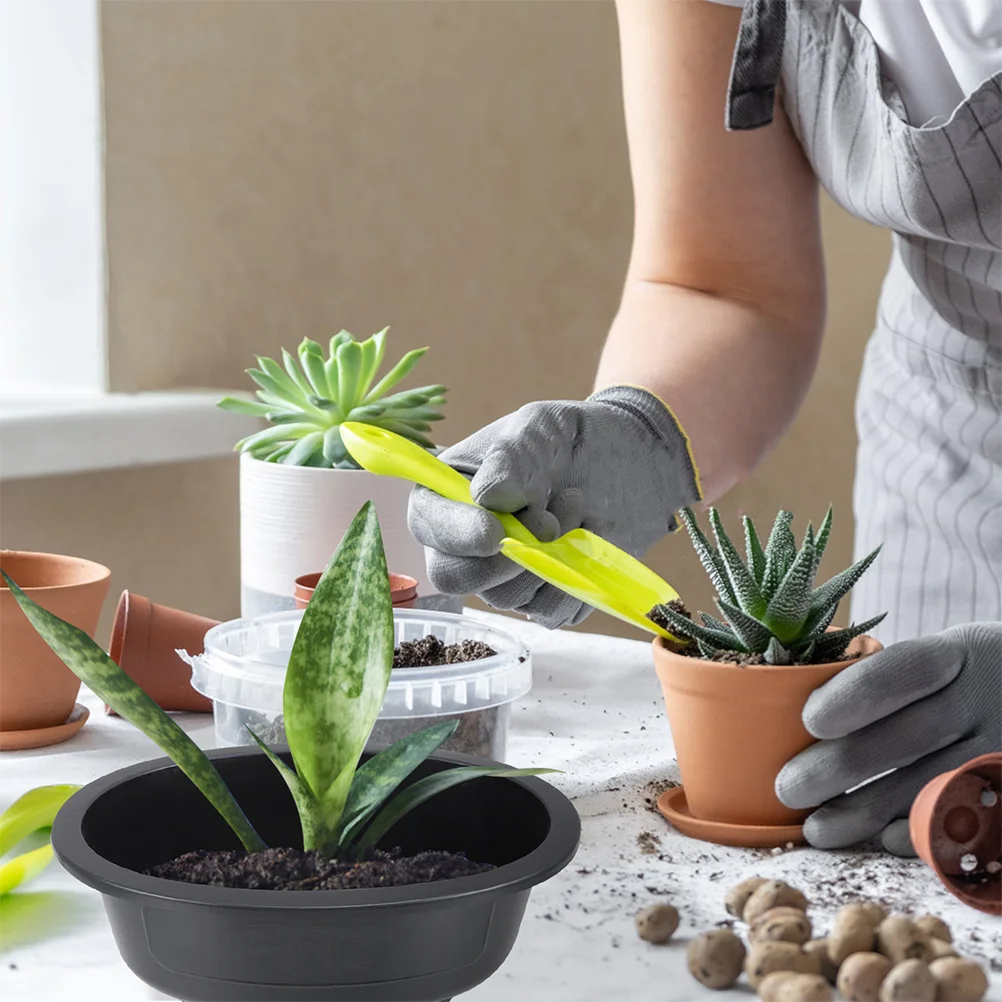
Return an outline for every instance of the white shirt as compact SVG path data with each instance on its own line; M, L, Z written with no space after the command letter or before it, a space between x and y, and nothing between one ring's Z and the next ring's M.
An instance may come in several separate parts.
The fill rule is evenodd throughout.
M1002 70L1002 0L841 0L870 31L880 52L883 71L896 85L906 108L909 123L916 126L934 125L946 120L958 105L992 75ZM711 0L740 7L745 0Z

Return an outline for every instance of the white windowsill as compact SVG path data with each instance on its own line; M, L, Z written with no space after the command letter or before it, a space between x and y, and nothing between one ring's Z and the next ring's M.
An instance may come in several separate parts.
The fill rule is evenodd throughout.
M199 389L126 394L120 393L51 396L0 394L0 479L4 480L133 467L234 455L234 443L264 425L258 419L221 411L215 404L226 391Z

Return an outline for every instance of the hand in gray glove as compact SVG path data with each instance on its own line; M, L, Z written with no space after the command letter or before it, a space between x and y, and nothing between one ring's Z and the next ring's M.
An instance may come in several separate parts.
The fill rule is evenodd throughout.
M775 786L780 801L794 809L821 806L806 820L803 833L812 846L835 849L881 834L884 848L899 855L915 855L908 833L907 816L917 793L929 780L984 753L1002 749L1002 623L974 623L953 627L939 634L900 642L852 665L810 695L802 715L807 731L821 740L791 760L780 772ZM891 769L897 770L853 791L854 787Z
M686 436L667 407L651 393L634 387L615 387L601 391L585 401L532 402L441 453L441 459L471 478L471 493L480 508L449 501L422 487L413 489L407 521L414 536L428 548L428 575L434 587L444 594L476 594L494 608L516 610L550 628L581 621L591 610L579 601L542 582L498 553L504 532L498 520L481 508L516 514L536 537L547 542L574 528L584 527L639 557L649 546L675 528L674 512L702 497Z

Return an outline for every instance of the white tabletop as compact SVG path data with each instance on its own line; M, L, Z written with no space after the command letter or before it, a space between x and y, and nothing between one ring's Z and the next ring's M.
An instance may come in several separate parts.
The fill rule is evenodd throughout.
M566 771L550 780L573 798L584 823L578 858L561 874L533 891L518 941L510 957L493 978L462 998L472 1002L583 1002L681 1002L708 997L723 1002L751 997L747 986L725 993L703 990L685 971L685 944L693 935L726 918L722 900L728 886L754 874L781 878L801 888L811 900L815 929L824 934L839 906L860 896L881 899L895 910L915 914L932 911L950 922L959 951L994 969L987 999L1002 1002L1002 919L989 918L955 901L922 863L873 853L818 851L800 848L778 854L713 846L682 837L651 811L652 785L677 777L670 734L647 643L588 634L548 631L507 618L499 624L522 635L533 651L534 688L514 710L507 759L518 766L545 765ZM76 883L54 863L40 878L0 902L0 997L9 1002L141 1002L164 998L134 977L119 957L97 893ZM104 716L100 703L85 692L92 718L74 739L52 748L0 755L0 809L30 787L47 783L85 783L124 765L158 756L158 750L123 720ZM657 948L636 939L632 915L645 904L670 899L683 915L673 944ZM206 714L178 717L200 745L214 746L212 720Z

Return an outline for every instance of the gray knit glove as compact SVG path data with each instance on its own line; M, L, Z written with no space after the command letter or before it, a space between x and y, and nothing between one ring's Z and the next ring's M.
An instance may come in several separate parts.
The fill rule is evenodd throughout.
M516 514L537 538L548 541L574 528L585 527L638 557L676 526L674 512L700 499L698 477L691 460L686 436L666 406L650 392L634 387L615 387L601 391L586 401L553 401L530 403L441 453L441 458L471 479L472 498L483 508ZM526 572L498 552L505 534L498 520L482 509L447 500L420 486L411 495L408 522L413 535L426 546L429 580L442 594L476 594L494 608L519 611L550 629L581 621L592 609Z
M908 834L907 816L916 795L929 780L980 755L1002 749L1002 623L974 623L953 627L939 634L896 643L846 669L810 695L803 713L805 727L820 740L790 761L780 772L775 786L781 802L794 809L821 806L806 821L803 834L811 844L820 848L838 848L880 835L885 849L899 855L915 855ZM852 788L892 769L896 770L856 790Z

